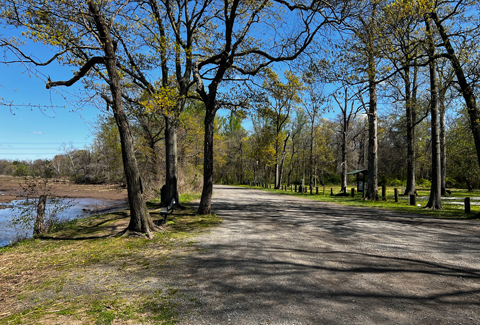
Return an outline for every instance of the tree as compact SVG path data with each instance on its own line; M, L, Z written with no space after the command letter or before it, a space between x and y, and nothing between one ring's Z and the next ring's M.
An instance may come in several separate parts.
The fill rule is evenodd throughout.
M308 116L310 124L310 136L309 143L310 141L309 164L310 165L309 172L309 182L310 192L312 192L315 181L314 180L316 173L314 170L316 165L314 161L315 136L315 128L318 120L324 109L325 111L326 98L323 93L323 86L312 74L307 72L303 77L303 80L305 84L305 95L302 101L304 109Z
M290 61L299 57L311 43L318 31L323 27L339 23L347 12L339 9L343 1L328 3L313 2L309 4L288 2L282 0L251 2L245 3L238 0L231 1L218 1L213 3L213 8L217 8L208 20L210 29L205 29L200 46L201 50L193 64L193 76L197 86L197 91L205 105L206 112L205 121L204 160L204 183L201 200L198 211L199 214L210 214L213 185L213 124L217 110L221 105L222 101L219 97L219 88L222 82L233 77L235 73L246 75L255 75L266 67L276 62ZM266 41L256 34L256 30L262 30L264 35L275 35L275 40L271 39ZM290 28L283 29L288 23ZM292 20L297 23L291 25ZM204 47L205 43L210 46Z
M352 121L358 113L362 108L362 106L355 107L355 99L348 96L348 88L344 86L344 93L343 98L344 102L342 105L341 101L337 98L337 94L334 93L333 96L339 107L341 111L340 121L341 131L341 171L342 176L341 191L346 194L347 182L347 144L348 144L347 140L350 130L350 125Z
M403 81L404 85L403 98L405 105L407 153L407 182L404 194L411 195L416 193L416 157L415 152L416 142L415 127L422 121L424 116L417 120L417 95L418 85L417 83L419 68L418 62L421 42L414 36L419 30L419 24L421 20L421 16L418 12L407 10L406 6L397 5L386 6L384 17L386 31L382 46L382 52L391 62Z
M261 108L261 114L271 123L273 131L275 156L274 161L275 174L274 185L275 189L279 189L281 185L286 152L286 144L291 134L285 134L285 128L289 120L291 115L295 109L295 104L300 102L299 94L304 88L300 78L288 70L284 72L285 83L282 82L277 74L272 69L266 69L265 74L265 80L262 87L266 92L266 96L265 107ZM283 141L283 147L281 145Z
M71 86L94 71L105 80L108 86L109 94L103 96L111 106L120 135L124 170L126 177L130 210L130 222L126 230L132 235L143 234L152 237L152 231L157 229L150 218L144 198L142 184L135 156L132 136L129 122L123 106L121 77L117 67L119 52L118 44L120 35L116 33L118 26L115 21L123 16L134 15L135 6L129 6L130 1L110 1L99 4L93 0L86 0L79 2L67 1L46 0L41 3L31 0L26 0L21 2L6 0L4 6L10 22L18 26L26 26L28 37L59 49L60 57L70 64L82 66L72 79L64 81L47 81L47 89L59 86ZM105 67L106 73L101 69L99 65ZM33 64L36 61L29 59Z
M434 36L431 27L431 19L429 14L425 14L425 22L427 38L427 49L426 49L429 59L430 87L430 102L431 124L432 154L432 176L430 196L426 207L435 210L442 209L441 200L441 173L440 150L439 118L438 86L437 69L435 57L435 47Z

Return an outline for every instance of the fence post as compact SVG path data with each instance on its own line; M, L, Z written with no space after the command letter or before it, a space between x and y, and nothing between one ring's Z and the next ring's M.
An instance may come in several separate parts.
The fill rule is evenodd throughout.
M351 196L352 198L355 197L355 188L351 188Z
M395 202L398 203L398 190L396 187L394 190Z
M325 185L323 185L323 195L325 195Z
M470 197L465 197L464 203L465 207L465 213L467 214L471 212L470 199Z
M333 196L333 188L331 188L331 194L329 195Z
M386 191L386 184L384 184L386 183L382 184L382 200L386 201L387 200Z
M297 192L297 184L295 184L295 192Z
M319 192L319 188L317 187L316 187L316 194L317 196Z
M415 206L416 204L416 196L415 194L411 194L410 197L410 205Z

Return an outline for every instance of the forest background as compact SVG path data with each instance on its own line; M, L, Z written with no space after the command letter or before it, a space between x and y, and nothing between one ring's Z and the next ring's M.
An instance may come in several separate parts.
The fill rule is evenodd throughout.
M478 1L335 1L331 2L279 1L268 2L214 1L81 1L76 8L73 1L9 1L3 0L2 23L10 29L1 39L5 64L20 64L27 73L46 79L46 63L58 62L60 67L78 70L74 76L49 70L47 88L76 85L76 102L96 107L101 114L96 121L91 144L81 148L65 143L62 152L51 159L23 160L0 159L0 174L22 176L67 177L78 183L130 182L124 168L136 162L141 185L143 197L158 195L161 186L166 183L172 185L168 197L178 197L178 192L203 191L201 212L209 212L209 182L229 184L273 183L277 189L283 185L302 184L315 187L319 184L340 184L343 190L349 181L347 171L369 170L368 199L376 199L378 183L404 187L406 195L415 192L415 185L432 187L431 209L442 208L437 193L449 188L480 188L477 95L479 26ZM34 42L48 47L53 60L38 58L25 48ZM122 132L131 133L133 160L122 160ZM1 103L13 112L24 104L4 98ZM129 131L122 130L117 111L121 105ZM107 62L112 56L118 72L113 73ZM75 7L78 19L67 11ZM118 78L117 88L112 87L115 73ZM51 109L50 105L34 105L41 109ZM70 93L60 93L67 99ZM216 114L220 108L226 113Z

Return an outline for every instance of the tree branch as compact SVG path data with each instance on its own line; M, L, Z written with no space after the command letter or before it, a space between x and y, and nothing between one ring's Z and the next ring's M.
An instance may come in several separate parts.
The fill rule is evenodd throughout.
M90 69L96 64L102 64L105 62L103 57L92 57L92 58L88 60L84 66L76 73L74 77L67 81L51 81L50 78L46 84L46 88L49 89L52 87L59 86L65 86L69 87L75 83L87 74Z

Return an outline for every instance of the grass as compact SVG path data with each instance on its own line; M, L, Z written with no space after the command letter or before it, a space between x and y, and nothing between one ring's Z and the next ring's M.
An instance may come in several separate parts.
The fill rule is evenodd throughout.
M0 324L110 324L114 323L173 324L177 321L175 310L175 298L178 293L176 288L168 287L162 279L167 268L174 266L178 259L192 251L193 237L211 227L220 223L221 219L215 215L197 216L191 208L184 210L177 210L169 217L170 223L163 231L155 233L154 239L117 237L112 235L127 227L129 219L127 211L123 211L90 217L65 224L46 236L29 239L7 247L0 248ZM150 210L153 220L160 219L159 209ZM159 203L154 201L149 204L154 209Z
M386 192L387 200L385 201L380 197L379 201L364 200L361 193L356 193L354 197L351 197L351 188L348 189L349 196L335 196L341 190L340 186L325 186L325 194L323 194L323 187L319 187L319 195L316 194L316 188L311 196L309 192L309 188L307 193L296 193L289 188L287 191L283 190L267 189L260 187L255 187L242 185L242 187L254 188L280 194L307 198L320 201L336 203L349 206L377 208L400 212L426 215L439 218L447 218L464 219L479 218L475 215L480 212L480 207L472 205L470 214L465 214L463 205L452 204L451 200L442 200L443 210L433 210L424 208L428 202L428 198L430 192L428 188L417 188L417 206L413 206L409 205L409 198L401 195L402 191L398 188L399 200L397 204L394 199L394 187L387 187ZM469 192L463 189L451 189L451 196L459 199L462 203L465 197L480 198L480 192ZM334 196L330 195L332 188ZM381 186L378 191L381 195ZM422 199L422 197L427 197L426 199Z

